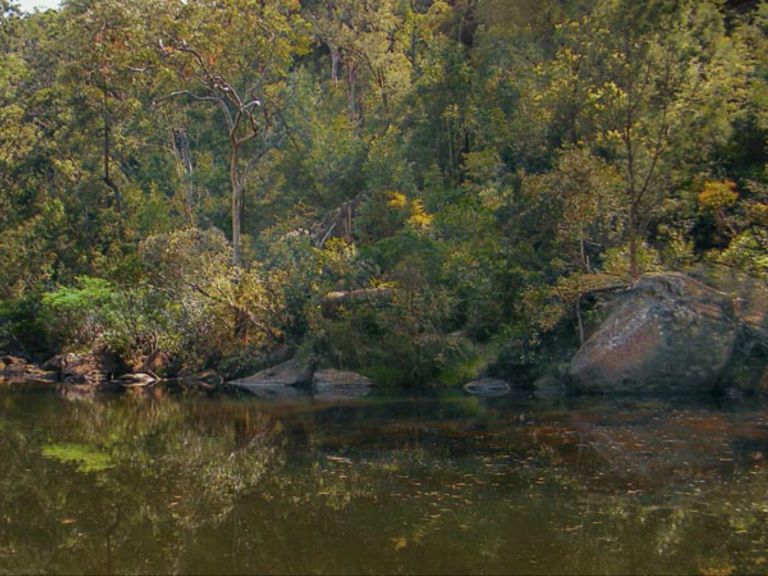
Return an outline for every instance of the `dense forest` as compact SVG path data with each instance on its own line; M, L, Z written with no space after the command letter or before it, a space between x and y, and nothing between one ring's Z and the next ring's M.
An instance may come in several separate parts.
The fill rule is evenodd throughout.
M763 284L768 276L768 2L686 0L65 0L60 9L28 14L7 0L0 4L0 350L43 359L58 351L107 350L133 371L149 361L166 375L212 368L230 379L296 354L309 363L358 371L385 385L460 384L489 363L523 378L535 378L578 347L595 316L595 295L655 271L683 271L714 282L725 275Z

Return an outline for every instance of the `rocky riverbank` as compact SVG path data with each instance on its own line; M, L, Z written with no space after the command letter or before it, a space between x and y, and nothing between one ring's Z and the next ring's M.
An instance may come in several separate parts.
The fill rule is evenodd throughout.
M681 395L726 394L748 395L768 393L768 317L745 313L744 303L685 274L680 273L646 274L634 286L614 294L606 305L604 316L572 357L554 371L538 379L534 384L536 392L546 394L630 394ZM483 396L504 395L504 382L491 378L480 378L464 387L468 393Z
M538 379L532 387L538 394L631 394L678 395L727 394L749 395L768 393L768 320L744 313L743 303L683 273L645 274L634 286L614 294L606 305L602 321L596 324L579 349L556 370ZM286 399L310 396L321 400L344 400L365 397L375 388L375 382L355 372L325 368L293 358L247 376L228 381L214 370L175 374L173 378L158 377L163 359L151 358L133 370L122 365L117 357L104 351L81 354L60 354L39 365L19 356L0 355L0 381L57 385L88 393L114 392L149 387L161 382L170 383L187 390L249 394L264 399ZM482 374L462 387L465 393L490 398L504 396L522 388L514 382Z

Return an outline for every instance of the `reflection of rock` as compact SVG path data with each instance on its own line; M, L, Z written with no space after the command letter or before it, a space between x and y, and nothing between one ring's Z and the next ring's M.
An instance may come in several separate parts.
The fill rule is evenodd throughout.
M292 359L272 367L260 371L248 377L229 381L228 384L263 398L297 398L300 394L296 387L309 384L312 375L310 369L296 359Z
M96 397L97 391L95 387L87 384L65 384L58 386L57 391L61 397L71 401L92 400Z
M566 390L564 382L552 374L547 374L536 380L533 384L534 394L537 398L541 398L545 399L558 397L564 394Z
M190 388L211 391L222 386L224 382L222 376L213 370L203 370L205 371L182 375L177 380L178 384L183 388Z
M510 385L506 382L502 380L494 378L483 378L468 383L463 386L464 391L472 395L489 398L500 397L510 394L511 389Z
M372 382L367 378L354 372L331 369L325 369L315 373L312 381L313 391L313 395L316 399L327 400L339 400L360 398L368 395L372 389Z
M247 391L251 394L259 398L271 400L284 400L297 399L308 395L303 391L298 388L291 386L279 384L272 385L268 384L245 386L236 386L239 388Z
M669 392L708 391L714 387L731 356L737 336L737 321L733 304L728 297L683 274L670 273L647 275L641 278L637 286L623 297L596 333L584 344L571 361L569 372L571 382L577 391L628 392Z

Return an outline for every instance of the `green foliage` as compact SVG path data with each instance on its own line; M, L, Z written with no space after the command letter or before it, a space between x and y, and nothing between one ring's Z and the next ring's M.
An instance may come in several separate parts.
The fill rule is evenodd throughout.
M63 287L43 295L42 300L43 313L49 332L58 340L65 344L80 347L91 345L108 330L120 312L117 306L117 294L113 285L106 280L88 277L79 277L75 287Z
M768 278L768 232L764 229L750 229L740 234L733 239L727 249L718 256L720 261L739 270L745 271L756 276L764 278Z
M23 297L15 299L0 300L0 349L22 350L36 354L48 350L50 343L47 336L43 320L39 293L26 293Z
M78 277L76 286L64 287L43 294L41 301L41 315L45 332L52 341L62 347L74 349L106 348L120 355L128 362L135 362L143 356L161 349L174 352L179 349L180 338L173 328L174 308L163 295L147 287L122 288L103 279L87 277Z
M5 7L0 18L0 345L10 347L108 347L133 363L163 349L189 368L256 365L283 348L309 350L323 363L360 369L389 382L458 381L485 361L481 350L508 339L508 356L526 365L542 362L558 331L569 344L579 299L608 278L625 280L646 271L709 264L764 278L768 208L768 111L766 95L768 12L764 1L739 12L716 0L610 0L355 2L351 0L194 2L86 0L66 3L60 10L26 15ZM387 303L356 304L334 319L322 318L322 301L328 293L386 286L393 296Z

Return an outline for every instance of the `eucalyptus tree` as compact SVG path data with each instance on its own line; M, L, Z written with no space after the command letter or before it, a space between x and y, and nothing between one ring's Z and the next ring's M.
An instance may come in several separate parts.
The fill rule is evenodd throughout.
M286 80L295 57L304 52L308 40L299 13L299 2L272 0L234 0L224 3L205 0L189 3L171 0L163 5L157 46L167 71L172 72L170 82L174 88L157 98L157 104L178 106L180 100L208 105L220 113L222 130L226 136L231 200L231 223L234 265L241 265L243 207L247 183L262 157L279 142L284 132L281 125L281 109Z
M61 48L65 57L60 69L62 85L66 88L82 127L99 123L100 142L101 181L111 191L117 212L122 215L124 208L124 196L120 183L120 165L125 163L131 147L136 148L141 134L134 134L132 140L126 129L142 110L141 98L148 83L147 69L154 57L146 33L145 14L155 9L153 0L142 0L128 3L115 0L66 0L62 13L64 31Z
M0 299L18 297L52 278L59 256L57 249L59 230L63 224L64 216L51 156L55 148L54 134L61 127L60 108L55 87L56 61L52 56L51 46L60 32L60 23L56 13L23 14L13 3L2 1L0 5Z
M415 44L415 23L413 2L399 2L395 0L329 0L308 4L307 13L315 36L328 48L331 58L331 79L334 86L338 83L342 70L345 76L350 117L361 121L367 113L373 118L389 119L394 105L410 90L413 65L412 57Z
M551 111L568 110L568 116L554 117L553 121L567 127L573 140L587 142L622 170L630 274L634 279L640 275L638 252L651 217L661 206L675 182L675 172L684 167L688 174L693 171L692 165L706 161L708 154L730 135L732 116L738 108L743 94L745 67L731 39L726 35L724 17L720 3L708 0L651 0L640 3L628 0L600 0L592 11L560 25L561 43L554 58L536 69L549 82L542 98Z

